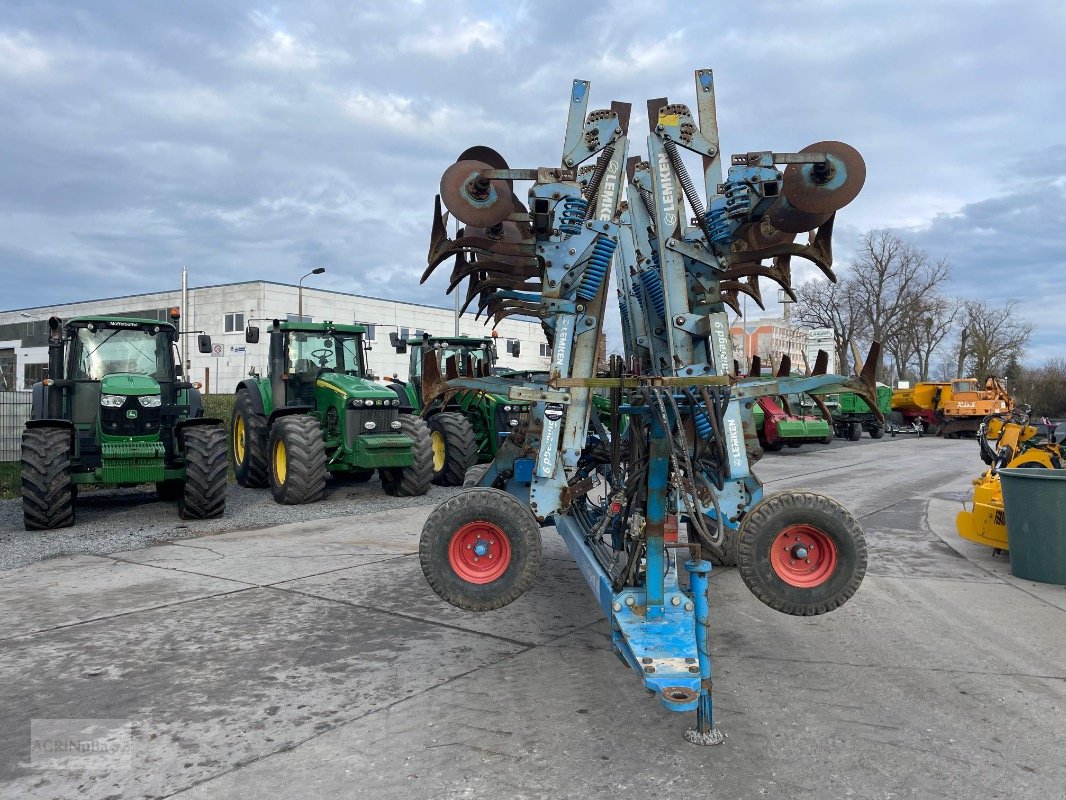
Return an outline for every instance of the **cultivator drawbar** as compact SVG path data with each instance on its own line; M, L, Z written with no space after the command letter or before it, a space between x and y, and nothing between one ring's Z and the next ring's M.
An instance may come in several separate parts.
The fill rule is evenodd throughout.
M831 238L835 212L857 196L866 174L856 150L840 142L822 142L795 153L751 152L733 156L723 177L711 70L695 72L696 112L662 98L649 102L647 157L629 157L629 104L615 102L607 109L588 112L588 82L574 81L560 165L516 170L489 147L472 147L445 171L437 200L426 278L441 263L454 260L448 291L465 289L464 308L495 321L514 314L539 317L552 350L547 380L521 382L470 374L441 379L436 392L484 391L532 404L529 421L509 435L477 484L441 504L426 522L420 546L421 567L434 590L448 602L470 611L500 608L530 588L540 563L540 526L554 523L611 623L614 649L670 711L698 711L689 740L703 745L721 742L712 714L708 579L713 563L738 566L745 583L761 601L787 614L810 615L834 610L854 594L866 570L866 546L857 520L829 497L803 490L765 495L749 465L761 455L751 407L761 396L804 393L817 396L847 389L873 399L873 381L826 374L823 359L810 376L749 380L736 377L727 311L742 293L761 304L759 279L769 279L791 294L791 258L808 258L831 278ZM616 282L626 356L612 358L609 376L596 376L596 354L612 273ZM686 169L682 149L701 156L704 195ZM590 413L593 389L611 393L610 419ZM447 237L448 213L464 225L453 240ZM532 183L523 203L514 190L518 182Z

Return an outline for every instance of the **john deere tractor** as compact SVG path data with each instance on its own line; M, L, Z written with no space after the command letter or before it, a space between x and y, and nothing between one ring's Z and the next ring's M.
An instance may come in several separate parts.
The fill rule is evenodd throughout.
M434 456L433 482L449 486L462 485L467 470L476 463L492 461L505 434L517 428L528 417L529 406L498 394L462 390L454 392L434 392L434 397L426 403L425 378L428 372L435 384L438 379L481 378L493 375L496 356L494 340L490 338L425 336L400 339L395 332L390 335L390 341L398 353L410 352L409 379L405 382L393 377L390 386L400 400L402 411L425 418L430 430Z
M268 376L251 376L238 385L231 422L233 467L238 483L249 488L270 485L275 501L286 504L301 504L321 499L328 473L359 482L369 480L377 469L384 492L394 496L425 495L434 473L430 429L420 417L400 414L400 403L395 393L369 379L365 363L364 326L321 323L274 322L269 329ZM259 342L259 328L247 328L246 342Z
M225 433L218 419L203 418L199 391L180 377L175 356L178 328L170 322L106 316L77 317L65 323L53 316L49 321L49 377L32 388L32 412L22 438L22 495L26 530L38 530L70 526L74 520L74 502L78 486L100 485L121 486L155 483L161 498L177 500L180 514L185 519L219 518L224 512L227 487ZM210 337L200 336L199 351L211 352ZM176 309L170 317L177 323Z

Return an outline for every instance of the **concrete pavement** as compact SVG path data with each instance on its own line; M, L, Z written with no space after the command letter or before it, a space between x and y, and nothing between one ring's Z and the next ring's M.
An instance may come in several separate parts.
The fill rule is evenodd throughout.
M857 596L833 614L805 620L776 614L750 595L733 569L712 575L716 719L729 738L720 748L693 748L681 739L690 718L665 712L610 652L607 626L557 535L545 530L545 560L533 590L506 609L474 616L437 601L417 567L417 539L429 506L223 534L113 555L59 559L0 574L0 797L366 797L370 798L698 796L747 797L1066 797L1060 726L1066 701L1066 589L1014 579L1004 561L954 535L954 514L981 466L973 442L899 439L796 450L768 457L756 468L770 490L802 486L830 493L861 517L871 547L870 570ZM130 720L132 747L125 766L98 773L41 769L30 763L30 720L59 718Z

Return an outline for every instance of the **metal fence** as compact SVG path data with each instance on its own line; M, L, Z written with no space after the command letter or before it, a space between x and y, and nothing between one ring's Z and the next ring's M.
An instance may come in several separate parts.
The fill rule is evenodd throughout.
M10 391L0 392L0 462L11 461L19 461L21 457L21 437L24 424L30 417L32 392L26 391L15 392Z

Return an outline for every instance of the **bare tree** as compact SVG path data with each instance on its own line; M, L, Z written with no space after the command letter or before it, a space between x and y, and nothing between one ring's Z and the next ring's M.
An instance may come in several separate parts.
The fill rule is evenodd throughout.
M849 354L852 344L863 335L864 324L854 299L853 287L849 279L834 283L820 279L811 279L797 288L797 300L793 313L798 321L812 328L823 327L833 331L838 372L849 374Z
M1018 316L1018 301L1011 299L999 308L980 301L966 301L959 349L960 360L972 376L982 379L992 376L1003 376L1011 363L1020 360L1028 343L1032 330L1032 325Z
M894 232L885 230L871 230L864 234L848 280L853 290L853 300L869 337L884 344L912 338L914 325L924 325L916 313L950 275L950 268L946 260L931 261L925 252L907 243ZM900 366L905 366L917 349L908 347L909 352ZM878 374L882 372L883 355L878 364Z

